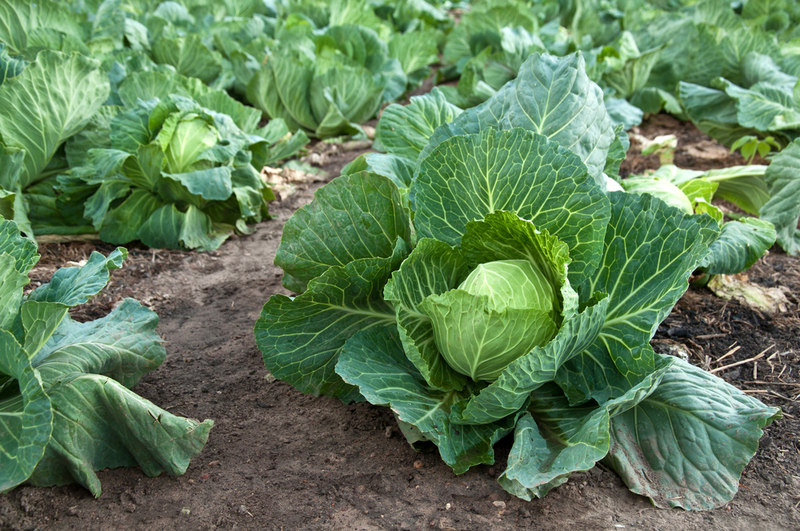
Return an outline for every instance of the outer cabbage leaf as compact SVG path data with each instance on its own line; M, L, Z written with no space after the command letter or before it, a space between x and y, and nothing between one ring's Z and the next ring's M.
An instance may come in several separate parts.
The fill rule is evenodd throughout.
M99 62L77 54L70 55L44 50L20 75L0 85L0 137L7 148L17 148L25 151L25 157L19 183L21 189L41 179L40 174L50 161L61 144L84 127L110 94L107 77L99 68Z
M574 405L592 398L602 402L621 396L655 370L655 361L649 343L658 327L688 286L687 279L707 253L709 244L720 234L717 223L707 215L686 215L649 195L640 196L621 192L610 192L612 215L606 232L603 253L598 270L578 290L583 301L600 291L609 295L608 314L598 339L583 353L564 364L556 380Z
M711 275L718 274L735 274L749 269L775 242L777 235L774 227L771 222L749 217L745 217L737 221L732 221L724 224L719 237L709 246L708 254L698 266L706 273Z
M732 499L738 489L741 472L757 450L762 428L781 416L778 409L768 407L718 378L681 360L676 360L656 390L632 409L612 419L612 442L608 461L633 492L649 497L658 507L681 507L688 510L705 510L723 506Z
M309 282L307 290L301 295L291 298L281 295L273 295L265 305L255 326L256 342L263 355L266 366L274 376L289 383L303 392L337 397L348 403L362 398L357 389L341 380L334 370L345 342L359 330L395 323L395 311L383 300L382 291L391 273L406 254L398 252L396 258L365 258L352 261L343 266L333 266Z
M128 391L143 375L157 367L164 359L165 351L155 330L158 320L157 315L129 298L104 319L86 323L76 323L68 317L68 308L85 302L105 286L111 270L120 266L126 252L118 248L108 258L94 252L85 266L59 269L48 283L34 290L21 304L21 285L0 280L0 297L5 315L8 306L15 310L14 322L4 319L0 333L0 388L4 391L0 404L0 423L7 436L3 437L0 455L4 472L0 489L7 490L25 481L38 485L66 484L77 481L97 496L101 486L93 470L140 464L148 474L156 475L164 471L174 474L184 473L190 458L197 454L205 443L212 421L200 423L171 415ZM5 276L12 272L27 282L26 274L37 258L33 245L13 230L13 223L4 221L0 235L0 261ZM19 297L5 297L7 290L19 292ZM154 418L161 425L157 431L152 428Z
M535 53L529 57L521 67L517 78L507 84L494 96L483 104L461 114L453 123L439 128L422 154L423 158L435 150L441 142L454 135L478 132L488 127L503 129L518 127L541 134L575 153L585 164L591 176L604 188L605 182L602 175L609 149L615 137L613 125L604 105L602 90L588 78L585 72L585 60L580 53L558 58L550 55Z
M36 364L55 408L60 414L54 418L52 437L45 453L29 481L36 486L59 485L78 481L96 496L100 495L100 482L93 470L140 465L146 474L154 477L165 471L172 475L179 475L187 470L189 459L201 451L213 421L199 422L174 416L128 390L145 374L157 368L163 360L165 353L155 329L158 319L155 314L131 299L127 300L105 318L86 323L76 323L67 317L58 328L52 338L36 356Z
M789 254L794 255L800 254L800 231L797 227L800 216L800 139L795 141L775 156L766 171L765 179L767 183L771 197L769 201L761 207L760 213L762 219L770 222L776 227L778 244Z
M469 391L458 392L454 391L445 392L428 386L414 366L406 357L396 331L391 326L377 327L359 331L345 345L336 368L337 373L347 382L357 386L362 395L372 404L390 406L401 421L416 427L426 439L435 443L443 460L459 475L476 464L494 464L493 445L512 430L518 415L513 415L499 421L476 426L456 425L449 420L449 415L459 399L468 396Z
M304 290L308 281L319 276L332 266L341 266L358 259L391 257L399 240L411 241L410 214L403 206L397 186L385 177L364 172L338 178L316 192L314 200L308 205L300 209L285 225L275 261L285 271L284 284L287 288L300 292Z
M376 141L387 153L416 161L436 129L443 124L453 121L462 111L458 108L448 103L439 89L435 88L425 95L411 97L409 105L403 106L395 104L387 107L383 112L376 128Z
M546 230L568 245L572 262L569 269L569 280L576 285L592 274L602 252L602 240L609 214L608 199L586 172L586 168L575 154L539 135L519 129L500 131L488 128L479 134L457 136L443 142L421 163L418 176L412 186L410 195L417 229L421 237L432 237L454 245L459 243L468 223L500 209L510 211L531 222L537 229Z
M500 484L509 492L523 499L530 500L534 497L543 497L551 489L567 481L572 472L588 470L608 454L611 443L611 419L636 406L656 389L670 365L670 361L664 360L659 369L645 378L621 397L607 402L600 406L589 404L579 407L571 406L558 386L550 384L534 392L527 410L530 414L520 419L515 430L515 441L510 454L507 467L499 479Z
M203 41L199 34L190 34L186 36L174 38L162 37L156 40L153 47L153 56L157 63L172 65L179 74L189 77L196 77L208 84L212 83L219 75L221 71L221 62L222 58L219 53L211 50Z

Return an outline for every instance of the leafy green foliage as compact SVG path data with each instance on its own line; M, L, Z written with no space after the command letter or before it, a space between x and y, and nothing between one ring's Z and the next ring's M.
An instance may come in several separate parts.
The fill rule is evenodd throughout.
M84 267L62 268L56 272L50 282L23 296L23 287L29 282L27 274L38 259L33 243L21 237L13 221L1 221L0 226L0 260L3 278L0 287L0 422L7 436L2 438L0 457L3 473L0 490L7 491L24 482L39 486L79 483L98 497L102 491L95 470L140 465L147 475L156 476L164 472L175 475L184 473L191 459L202 450L213 422L209 419L201 423L172 415L129 390L141 377L158 367L165 357L161 339L155 331L158 317L133 299L127 299L107 316L92 322L78 323L69 318L68 309L85 302L103 288L109 279L109 271L120 267L127 253L122 247L106 257L94 252Z
M381 138L387 154L357 161L288 221L278 252L286 286L303 292L294 299L277 294L266 303L254 330L267 367L274 375L307 392L389 406L412 445L429 440L456 473L494 461L493 443L514 430L515 440L501 485L523 499L543 495L578 470L586 470L608 456L632 488L661 504L674 495L671 480L691 492L683 506L703 510L729 502L764 426L779 414L710 375L656 354L648 343L687 287L687 279L721 239L718 223L709 216L684 213L649 195L605 191L584 162L600 151L604 160L611 140L587 124L586 102L600 101L592 83L581 80L583 65L579 54L565 59L534 55L518 77L482 106L454 116L437 93L387 115ZM709 434L728 421L737 426L736 445L721 459L707 444L697 458L687 451L656 454L648 444L652 438L622 437L625 430L671 431L669 444L682 445L698 431ZM694 402L679 398L678 388L690 395L700 385L708 401L726 404L720 419L694 415ZM688 185L670 183L693 205L709 200L715 186L710 182ZM676 424L658 412L668 408L691 422ZM686 463L703 461L705 455L714 466L696 473ZM569 100L564 109L546 107L552 101ZM667 470L668 476L645 474L642 470ZM566 82L557 73L574 73ZM576 148L575 135L583 135L583 142ZM430 135L430 124L442 124Z
M755 136L751 135L746 135L734 142L731 146L731 153L739 149L743 157L747 159L750 165L754 159L756 154L763 158L767 157L773 148L779 151L781 147L773 137L767 137L762 140Z

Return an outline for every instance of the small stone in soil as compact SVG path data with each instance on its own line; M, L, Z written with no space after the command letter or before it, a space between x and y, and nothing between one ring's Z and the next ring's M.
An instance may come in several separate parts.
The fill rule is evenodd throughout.
M422 461L421 460L417 460L413 463L413 467L417 469L420 469L424 467L424 465Z

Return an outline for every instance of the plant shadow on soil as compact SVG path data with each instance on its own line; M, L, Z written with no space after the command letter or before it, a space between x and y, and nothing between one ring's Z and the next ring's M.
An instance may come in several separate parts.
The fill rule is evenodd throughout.
M767 428L755 458L745 471L737 497L725 507L703 513L659 509L629 491L613 472L600 465L573 477L543 499L527 502L510 496L496 482L510 451L510 436L497 445L495 466L479 466L458 477L434 453L416 454L401 436L390 410L365 404L346 405L330 398L307 396L268 375L251 331L263 305L273 293L289 294L281 285L281 270L272 264L285 220L299 207L310 201L319 184L300 186L297 193L271 205L272 220L261 223L252 236L228 240L219 251L203 254L133 248L124 268L113 272L110 286L89 304L75 310L73 317L83 321L103 316L123 297L135 297L160 314L159 331L166 342L167 360L134 388L137 393L176 414L216 421L207 445L182 477L147 478L138 468L100 471L103 493L97 500L78 485L49 488L20 487L0 499L0 529L249 529L286 530L564 530L660 529L665 530L783 530L800 528L800 444L800 409L796 400L800 392L800 323L797 303L800 296L800 261L775 249L749 272L751 280L763 285L788 287L791 305L785 313L770 317L749 310L737 302L720 300L703 288L691 288L657 332L652 345L660 352L684 351L692 362L712 368L750 358L771 347L757 365L747 363L717 374L784 412L784 417ZM679 137L676 164L701 169L744 163L689 125L658 115L641 126L639 133L649 137L672 132ZM43 259L32 273L33 285L46 281L57 267L84 259L94 248L107 254L113 247L103 244L74 243L42 245ZM325 168L332 176L360 152L337 152L326 146ZM629 173L659 166L657 160L641 156L634 144L622 171ZM741 347L719 364L716 360L737 346Z

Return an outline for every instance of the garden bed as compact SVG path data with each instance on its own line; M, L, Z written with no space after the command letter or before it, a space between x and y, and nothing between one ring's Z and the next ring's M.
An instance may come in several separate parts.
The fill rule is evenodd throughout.
M275 293L289 294L281 285L281 269L272 264L284 223L296 209L309 201L321 183L313 183L269 206L273 219L260 223L252 236L231 239L217 251L203 254L133 248L124 268L113 272L111 284L89 305L76 309L75 319L94 319L106 313L123 297L134 297L160 314L159 331L166 342L167 360L133 390L173 413L216 422L204 451L193 460L185 476L148 478L138 468L100 471L103 493L97 500L77 485L52 488L19 487L0 500L0 527L12 529L129 529L409 530L424 529L488 530L535 529L737 529L782 530L800 527L800 407L800 313L800 261L775 248L747 273L752 281L767 287L784 286L790 291L787 311L769 316L716 297L704 288L691 288L659 329L652 343L660 353L684 353L691 362L713 371L731 365L715 374L785 413L768 427L753 461L745 470L736 499L721 509L697 513L656 509L645 499L630 493L616 474L602 466L577 474L543 499L526 502L510 496L497 482L511 445L510 437L498 444L496 465L477 467L458 477L434 454L416 454L401 435L390 410L365 404L346 405L334 399L309 397L274 379L267 372L251 331L264 303ZM744 162L688 125L660 116L643 123L639 132L648 138L671 132L679 137L676 164L701 170ZM109 253L107 244L75 243L42 246L43 258L31 274L34 282L46 282L57 267L84 259L94 249ZM317 159L332 176L360 151L329 151ZM659 161L641 157L633 146L622 174L656 167ZM763 353L759 359L735 365Z

